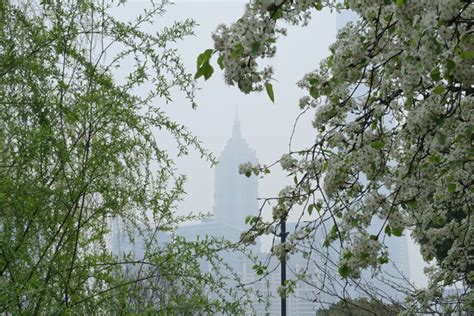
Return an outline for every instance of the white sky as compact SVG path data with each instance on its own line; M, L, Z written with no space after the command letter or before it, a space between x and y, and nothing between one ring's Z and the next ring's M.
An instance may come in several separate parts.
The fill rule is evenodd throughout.
M277 81L273 83L275 94L275 105L270 101L265 93L245 95L235 87L229 87L224 84L223 75L214 59L215 72L212 78L206 82L199 80L200 90L197 95L198 108L194 111L188 102L181 97L176 97L173 103L161 106L172 118L188 127L218 158L231 134L236 106L238 110L243 136L256 153L260 163L269 164L278 159L283 153L287 152L289 139L294 122L299 113L298 101L303 92L296 86L296 82L315 67L329 52L328 47L335 40L336 30L336 15L326 11L315 14L307 28L288 27L288 36L279 40L277 56L270 61L274 68ZM168 25L175 21L191 18L198 22L199 26L194 30L196 35L176 44L188 69L194 73L196 56L206 49L214 47L210 35L220 23L230 24L242 15L246 1L228 0L177 0L175 5L169 6L168 11L156 25ZM186 197L179 207L179 212L186 213L190 211L210 212L213 208L214 178L214 170L209 168L209 164L199 159L198 153L192 153L188 156L177 159L178 171L187 175ZM271 175L259 181L259 195L263 197L274 196L285 184L292 182L276 169ZM292 149L311 145L315 137L315 130L311 127L312 111L300 120ZM414 244L410 242L409 246L411 279L418 284L425 284L426 280L423 274L422 260ZM131 1L116 12L117 16L130 18L138 14L146 3L138 1ZM297 218L298 214L293 214L293 219Z

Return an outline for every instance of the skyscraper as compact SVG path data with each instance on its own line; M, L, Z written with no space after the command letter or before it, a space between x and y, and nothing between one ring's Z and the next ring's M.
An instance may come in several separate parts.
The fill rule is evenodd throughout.
M215 171L214 210L214 217L195 224L183 226L178 229L178 234L185 237L189 240L194 240L199 236L210 236L218 238L223 238L235 242L239 240L241 232L245 231L245 218L250 215L258 215L258 209L257 199L258 193L258 181L256 176L247 177L238 173L239 164L246 162L257 163L255 151L250 147L242 136L239 119L236 113L232 129L232 133L219 159ZM134 241L132 242L119 219L114 219L111 223L110 247L113 253L118 256L130 253L136 258L143 255L143 241L138 232L134 233ZM161 233L160 240L168 241L165 234ZM258 243L255 250L260 251Z
M251 215L257 215L258 205L257 206L258 184L256 176L247 177L238 174L238 168L241 163L247 162L256 163L257 161L255 151L251 149L241 134L240 124L237 113L233 124L232 135L228 141L219 159L215 171L214 211L215 221L242 230L245 228L245 217Z
M182 235L191 240L196 238L196 236L203 236L207 235L219 238L223 237L230 241L237 242L240 237L240 233L246 229L245 218L250 215L258 215L258 205L257 201L258 191L258 181L256 176L247 177L238 173L239 165L245 162L257 163L255 151L250 147L242 136L237 113L233 123L231 136L218 160L218 163L215 169L214 200L214 215L212 219L196 224L179 227L178 234Z

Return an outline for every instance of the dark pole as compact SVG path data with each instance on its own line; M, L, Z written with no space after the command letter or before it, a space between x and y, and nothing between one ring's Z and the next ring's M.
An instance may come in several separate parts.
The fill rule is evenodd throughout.
M286 282L286 252L285 254L281 260L281 286L284 287ZM281 240L281 244L284 248L284 244L286 239L286 223L285 219L283 219L280 224L280 228L281 232L280 233ZM282 296L281 299L281 316L286 316L286 296Z

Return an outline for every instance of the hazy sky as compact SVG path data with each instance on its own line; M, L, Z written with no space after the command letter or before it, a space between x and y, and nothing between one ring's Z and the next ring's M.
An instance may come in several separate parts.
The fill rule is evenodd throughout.
M229 87L224 84L223 75L214 60L215 74L211 79L205 82L200 78L197 98L198 108L194 111L188 101L180 96L174 98L172 103L160 106L173 118L188 127L217 158L220 154L232 132L232 125L237 107L243 136L251 147L255 150L260 163L269 164L279 159L282 154L288 151L288 143L295 120L299 113L298 100L304 93L296 86L296 82L302 78L304 74L314 69L322 58L328 55L330 44L335 40L336 30L336 15L326 10L314 15L309 25L305 28L288 26L288 36L279 39L277 57L267 62L273 65L277 82L273 83L276 99L274 104L270 101L265 93L243 94L235 87ZM176 44L189 71L194 72L197 55L206 49L214 47L210 36L219 24L230 24L243 14L245 1L231 1L217 0L209 1L179 1L168 7L168 12L156 23L155 28L192 17L199 25L195 30L196 35ZM205 161L200 160L198 153L191 152L189 156L177 159L178 171L187 175L186 194L184 201L179 206L179 212L199 211L204 212L213 211L214 171ZM259 180L259 197L275 196L286 183L291 183L277 168L270 176ZM311 145L315 137L315 130L311 127L312 111L303 116L298 125L292 149ZM425 280L422 270L422 260L414 245L409 244L411 280L419 284L424 284ZM115 12L116 15L127 19L137 15L147 2L132 1ZM293 220L298 215L294 213Z

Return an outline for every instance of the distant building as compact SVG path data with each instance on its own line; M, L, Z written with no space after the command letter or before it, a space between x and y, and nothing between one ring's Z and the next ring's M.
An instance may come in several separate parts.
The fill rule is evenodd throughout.
M258 215L258 205L257 201L258 193L258 181L256 176L247 177L238 173L239 165L245 162L257 163L255 151L251 149L241 134L240 122L236 114L233 125L232 134L218 160L218 163L215 169L214 202L214 217L210 220L204 221L198 224L183 226L178 230L178 234L185 236L189 239L193 239L198 235L207 235L217 237L223 237L230 241L237 242L240 237L240 233L246 230L245 222L245 218L250 215Z
M177 233L189 240L195 240L199 236L202 238L206 236L221 239L225 239L232 242L239 242L241 233L246 230L245 218L250 215L258 215L258 204L257 200L258 192L258 181L256 176L247 177L238 173L239 165L245 162L257 163L255 151L251 149L241 134L240 122L236 114L232 129L232 134L219 158L215 171L214 198L214 216L199 223L179 227ZM243 255L239 253L234 253L226 252L221 254L225 261L241 279L245 279L251 268L249 260ZM256 253L260 252L260 245L258 242L253 249Z
M238 174L239 165L245 162L257 163L255 151L251 149L241 134L240 123L237 114L233 124L232 135L225 147L218 161L215 172L214 211L215 217L215 221L241 230L245 230L245 218L249 215L257 215L258 211L258 205L257 201L258 195L258 182L256 176L246 177L242 175Z
M215 171L214 212L214 218L196 224L183 226L178 229L178 234L192 240L200 236L211 236L237 242L241 233L248 229L245 223L245 218L250 215L254 216L258 215L258 180L256 176L247 177L238 173L239 165L246 162L257 163L257 158L255 152L243 138L239 120L236 114L232 129L232 134L219 158ZM271 274L267 278L255 283L258 278L254 272L250 260L240 253L227 253L222 256L244 283L253 283L253 289L267 298L267 302L258 302L256 299L253 303L257 315L278 315L280 311L280 298L277 293L280 282L280 274L276 272ZM288 315L314 315L317 309L312 300L311 288L304 284L300 284L293 296L289 297L287 303ZM262 253L258 241L252 251L263 260L268 254ZM279 263L273 260L271 264L275 266ZM296 267L293 263L289 263L289 267ZM291 269L287 275L292 276Z
M239 120L237 115L233 124L231 136L219 158L215 171L214 210L214 216L199 223L179 227L177 233L189 240L196 240L198 236L202 238L206 236L225 239L234 242L238 241L242 232L246 230L245 218L250 215L258 215L258 180L256 176L246 177L238 173L238 165L245 162L257 163L257 158L255 152L243 138ZM330 279L325 276L323 280L317 277L313 281L316 286L303 282L298 283L294 293L287 298L287 307L288 315L315 315L317 310L337 302L344 286L343 282L338 276L337 269L334 265ZM253 304L256 315L278 315L280 311L280 298L277 292L280 282L279 268L261 281L255 282L258 278L252 268L252 264L248 258L240 253L226 252L221 255L225 262L244 283L252 284L253 289L266 297L267 301L254 300ZM399 271L408 277L408 258L407 241L405 237L392 237L385 240L396 267L391 264L385 265L382 270L384 276L389 275L394 276L390 280L396 284L401 283ZM114 254L119 255L131 253L135 258L143 256L143 243L138 233L134 234L134 243L130 242L130 238L121 228L120 221L114 220L112 227L111 247ZM371 275L367 271L362 277L388 296L398 299L403 298L398 291L376 279L372 279ZM303 258L301 254L295 254L290 256L287 262L288 277L292 278L298 269L307 267L307 260ZM325 238L321 230L314 237L314 247L323 249L322 245ZM258 242L253 249L254 254L264 261L268 254L262 253ZM337 249L331 249L328 254L333 264L337 264L338 258ZM356 289L350 287L345 289L348 294L355 297L364 295ZM291 233L296 229L296 223L287 223L287 231ZM272 258L269 263L274 269L278 264L276 259ZM323 283L328 287L322 292L315 289ZM169 240L165 234L159 234L159 240L164 241ZM202 269L210 271L211 267L206 266L203 261ZM310 269L316 271L314 266L310 265ZM231 288L234 284L228 284Z

